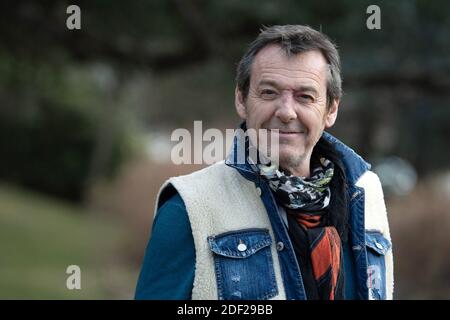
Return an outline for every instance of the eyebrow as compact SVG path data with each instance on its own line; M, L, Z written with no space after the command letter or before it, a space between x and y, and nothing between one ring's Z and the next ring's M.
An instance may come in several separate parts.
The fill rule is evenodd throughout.
M315 87L307 85L301 85L295 89L295 91L310 92L311 92L317 95L318 93L317 89ZM278 83L272 80L263 80L259 82L258 87L261 86L267 85L275 87L279 87Z

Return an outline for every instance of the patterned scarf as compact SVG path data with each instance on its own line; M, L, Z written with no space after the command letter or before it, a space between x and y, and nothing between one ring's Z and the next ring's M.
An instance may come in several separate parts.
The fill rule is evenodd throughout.
M260 174L268 180L270 188L274 191L278 198L284 206L290 209L300 209L303 211L318 211L328 207L330 199L330 191L329 184L333 176L334 170L334 166L332 162L324 158L320 158L320 165L313 170L311 177L305 178L291 175L287 176L284 172L277 169L275 165L269 166L260 165Z
M306 243L308 244L306 249L311 261L313 284L309 283L304 285L313 289L314 293L309 293L312 298L331 300L343 298L343 277L341 241L335 226L330 226L327 218L328 206L330 202L331 193L329 185L334 173L334 166L332 162L324 158L320 158L312 172L312 176L308 178L293 176L289 172L280 170L275 166L258 165L261 174L268 182L278 201L285 207L288 214L293 217L299 226L294 239L294 248L297 244L296 254L304 248ZM304 281L308 281L308 277L303 276ZM303 246L299 250L298 246Z

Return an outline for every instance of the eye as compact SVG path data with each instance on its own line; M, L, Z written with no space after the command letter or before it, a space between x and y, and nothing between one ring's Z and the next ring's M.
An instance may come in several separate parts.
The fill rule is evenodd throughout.
M263 89L261 92L261 97L264 99L273 99L275 98L277 94L276 91L275 91L271 89Z
M310 95L306 94L300 94L302 95L298 95L298 99L302 101L310 102L314 102L314 97Z

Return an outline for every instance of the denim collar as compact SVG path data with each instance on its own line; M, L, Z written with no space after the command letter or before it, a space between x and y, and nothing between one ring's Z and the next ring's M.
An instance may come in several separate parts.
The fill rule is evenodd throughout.
M354 185L362 174L371 169L371 165L367 162L352 149L331 134L324 131L322 137L333 145L337 153L341 155L341 159L346 172L347 181L349 185ZM256 171L254 166L249 163L246 156L245 159L238 159L238 150L245 150L243 133L246 129L246 124L244 120L238 128L243 130L237 130L233 140L233 145L225 161L225 164L236 169L246 178L252 181L254 181L259 178L259 172Z

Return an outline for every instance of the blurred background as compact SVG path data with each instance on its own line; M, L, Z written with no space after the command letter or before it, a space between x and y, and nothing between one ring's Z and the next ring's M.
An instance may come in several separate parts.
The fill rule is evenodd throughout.
M450 83L450 2L433 0L367 1L295 1L233 0L61 1L19 1L0 2L0 298L39 299L132 299L151 226L156 194L162 182L170 176L188 173L202 166L174 165L170 163L171 133L176 128L192 129L194 120L203 120L203 128L236 128L240 121L234 111L234 78L236 65L249 42L255 38L263 25L286 24L307 24L326 33L338 44L341 55L345 91L337 123L331 132L371 162L383 183L390 221L395 255L395 299L450 299ZM81 267L81 290L67 290L65 269L72 263ZM66 7L76 3L81 9L81 30L68 30ZM381 8L381 30L368 30L366 8L375 3Z

